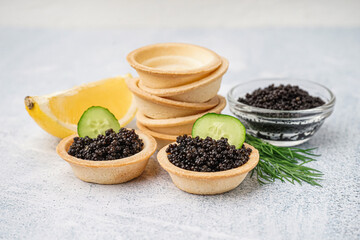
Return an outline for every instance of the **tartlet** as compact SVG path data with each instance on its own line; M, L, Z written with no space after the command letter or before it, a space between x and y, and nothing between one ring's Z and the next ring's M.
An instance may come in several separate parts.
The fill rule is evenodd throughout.
M150 118L146 116L140 111L137 112L136 118L139 123L147 128L151 131L168 135L176 135L191 134L193 124L196 120L202 116L207 113L219 113L225 108L226 104L226 99L218 94L220 101L218 105L211 109L203 113L198 114L189 116L183 117L164 119L156 119Z
M193 103L176 101L152 95L146 92L138 87L139 79L137 78L129 78L125 80L130 91L133 92L136 103L139 110L144 114L149 117L159 119L172 118L193 115L206 111L216 106L219 102L218 96L213 97L212 99L204 103Z
M128 63L135 69L146 86L154 88L168 88L183 85L200 79L206 76L220 66L221 60L217 54L206 48L191 44L179 43L162 43L145 46L137 49L128 54L127 59Z
M139 83L139 87L145 91L153 95L170 99L178 101L198 103L199 102L205 102L216 96L221 84L222 78L228 69L229 63L226 59L222 57L222 62L221 66L209 75L204 78L194 82L184 85L176 87L159 89L155 88L151 88L143 84L142 78Z
M138 121L137 120L136 124L139 129L143 132L148 134L155 138L155 139L157 143L157 150L161 149L164 146L175 141L178 135L174 135L162 133L155 132L149 129Z
M56 149L59 156L69 163L72 168L75 175L80 179L86 182L89 182L101 184L117 184L129 181L141 175L145 168L149 159L156 149L157 145L156 140L150 135L137 130L135 131L143 141L144 145L142 151L129 157L115 160L99 161L86 160L77 158L68 154L68 150L73 142L73 138L77 136L76 134L67 137L61 140Z
M174 184L180 189L188 193L205 195L218 194L226 192L231 190L237 187L245 178L250 171L258 164L259 158L259 153L255 148L248 144L244 143L245 146L252 149L248 162L241 166L240 167L224 171L216 172L198 172L186 170L175 166L168 159L166 151L168 145L164 146L157 154L157 159L159 163L169 174Z

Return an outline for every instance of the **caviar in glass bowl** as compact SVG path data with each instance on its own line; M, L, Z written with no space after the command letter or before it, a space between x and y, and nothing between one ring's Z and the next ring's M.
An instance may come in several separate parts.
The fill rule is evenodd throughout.
M333 111L335 103L335 96L329 89L317 83L305 80L269 78L271 79L261 79L239 84L233 87L228 93L227 97L230 107L231 112L240 119L247 129L247 133L267 141L276 146L293 146L301 144L307 141L317 132L324 122L326 118L330 116ZM272 96L264 101L260 101L257 95L249 96L256 91L267 88L273 84L275 88L281 85L286 86L290 85L294 87L287 91L294 91L293 95L304 90L310 95L308 96L304 95L291 101L286 91L275 94L280 96ZM285 95L284 102L274 101L274 99L280 99L281 95ZM294 89L296 85L301 91Z

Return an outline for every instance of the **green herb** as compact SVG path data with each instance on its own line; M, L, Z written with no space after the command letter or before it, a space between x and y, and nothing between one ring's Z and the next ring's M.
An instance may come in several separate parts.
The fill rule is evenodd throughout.
M314 157L319 156L311 152L316 148L307 149L303 149L292 147L278 147L263 141L248 134L247 133L245 142L258 149L260 157L259 164L252 170L251 177L256 171L257 175L257 180L262 184L273 182L277 179L281 180L283 182L287 181L293 183L298 182L300 185L303 181L314 186L322 186L317 182L322 179L323 174L318 170L304 166L304 164L315 161Z

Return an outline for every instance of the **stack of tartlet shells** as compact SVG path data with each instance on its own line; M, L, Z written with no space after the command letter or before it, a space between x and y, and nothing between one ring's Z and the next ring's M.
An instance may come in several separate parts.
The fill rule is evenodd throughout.
M129 78L126 82L131 92L133 92L138 109L137 116L137 125L140 130L151 135L157 140L159 149L168 144L175 141L177 136L185 134L191 134L192 126L196 119L209 112L219 113L226 107L226 102L225 98L216 94L219 90L222 78L228 68L229 64L227 60L208 49L196 45L180 43L163 43L146 46L135 50L127 56L127 60L132 67L138 72L140 78Z

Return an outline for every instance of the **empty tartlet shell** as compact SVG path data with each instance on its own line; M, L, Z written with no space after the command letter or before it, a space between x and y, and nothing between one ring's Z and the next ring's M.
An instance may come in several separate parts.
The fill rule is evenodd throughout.
M206 48L191 44L179 43L161 43L145 46L137 49L131 52L127 55L127 61L137 72L144 85L153 88L170 88L186 84L202 78L208 75L213 71L220 66L221 62L220 56ZM178 66L181 68L175 69L166 69L155 66L150 66L155 63L155 65L169 65Z
M176 135L191 134L193 124L196 120L202 116L207 113L219 113L225 108L226 104L226 99L218 94L220 101L218 105L211 109L203 113L198 114L189 116L183 117L164 119L156 119L150 118L146 116L140 111L137 112L136 118L139 123L151 131L168 135Z
M136 103L139 110L144 114L149 117L158 119L162 119L180 117L198 114L199 113L204 112L216 106L219 102L218 96L216 96L210 100L204 103L192 103L176 101L152 95L144 91L138 87L139 79L137 78L129 78L125 80L130 91L133 92Z
M157 146L156 141L151 135L142 132L136 129L135 131L143 141L144 145L143 149L138 153L129 157L115 160L99 161L84 160L75 157L68 154L68 150L73 142L73 138L77 136L76 134L67 137L61 140L56 149L58 155L70 164L76 177L86 182L102 184L117 184L129 181L141 175L145 168L151 155L155 152Z
M138 121L136 123L138 128L143 132L148 134L152 136L156 140L157 144L157 150L158 150L172 142L176 141L176 139L178 135L173 135L161 133L156 132L152 131L143 125Z
M218 91L219 91L223 75L225 74L229 66L229 62L223 57L221 66L209 75L197 81L184 85L176 87L159 89L155 88L151 88L144 85L142 80L140 77L139 87L143 90L153 95L170 99L178 101L198 103L205 102L216 96Z
M252 152L247 163L237 168L231 169L226 171L214 172L198 172L186 170L175 166L168 159L166 151L168 145L163 147L157 154L157 158L159 163L169 174L174 184L180 189L188 193L205 195L218 194L226 192L231 190L235 188L244 180L250 170L251 171L258 164L259 158L259 153L255 148L248 144L244 143L245 147L252 149Z

